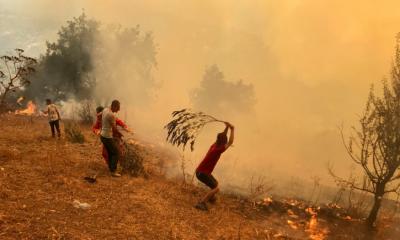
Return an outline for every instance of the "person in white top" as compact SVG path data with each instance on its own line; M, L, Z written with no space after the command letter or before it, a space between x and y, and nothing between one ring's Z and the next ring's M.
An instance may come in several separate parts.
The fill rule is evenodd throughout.
M52 102L50 99L46 99L47 108L43 111L42 112L48 115L48 119L52 134L52 137L55 137L55 128L57 131L58 136L60 139L61 135L59 124L60 119L60 114L56 106L57 105L52 104Z
M109 159L108 164L110 172L113 177L120 177L121 175L116 172L117 168L118 161L120 157L120 151L117 140L113 138L113 132L118 131L116 127L116 118L114 114L120 110L120 102L117 100L113 100L109 108L105 108L102 112L102 125L100 134L100 138L104 146L107 151Z

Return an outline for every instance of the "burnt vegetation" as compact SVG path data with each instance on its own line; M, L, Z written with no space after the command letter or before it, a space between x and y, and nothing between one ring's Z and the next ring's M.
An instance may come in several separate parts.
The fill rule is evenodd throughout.
M353 127L353 131L348 141L345 140L342 132L342 136L345 147L350 157L360 168L363 174L362 181L358 181L354 178L350 179L346 179L336 176L331 168L330 173L338 183L344 184L354 189L369 193L374 196L374 202L367 218L366 222L369 227L373 227L377 218L383 199L391 193L400 194L400 89L400 58L399 37L396 47L395 56L390 77L390 81L383 80L383 96L377 96L372 86L370 94L364 111L359 121L359 127Z

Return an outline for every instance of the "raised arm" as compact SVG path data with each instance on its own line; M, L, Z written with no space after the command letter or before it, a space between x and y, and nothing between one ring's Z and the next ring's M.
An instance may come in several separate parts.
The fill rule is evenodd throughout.
M230 128L230 124L227 122L225 122L226 127L225 128L223 132L226 136L227 133L229 128Z
M233 144L234 140L234 126L232 124L228 123L227 122L227 126L225 130L227 131L228 128L230 128L230 134L228 142L226 146L226 148L228 148Z

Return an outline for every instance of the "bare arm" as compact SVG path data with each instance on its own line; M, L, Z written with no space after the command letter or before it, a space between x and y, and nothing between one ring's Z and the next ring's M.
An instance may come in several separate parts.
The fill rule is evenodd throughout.
M115 131L119 132L118 131L116 123L116 118L113 114L111 121L112 130L113 132Z
M226 148L228 148L233 144L234 140L234 126L232 124L228 123L228 125L226 129L229 127L230 129L230 134L228 142L226 146Z

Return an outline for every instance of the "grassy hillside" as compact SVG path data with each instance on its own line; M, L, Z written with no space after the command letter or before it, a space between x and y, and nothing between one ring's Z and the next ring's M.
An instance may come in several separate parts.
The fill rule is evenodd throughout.
M196 185L182 185L181 181L168 179L163 176L160 161L175 161L159 155L160 151L148 151L145 160L149 178L124 176L120 178L110 177L100 152L101 142L91 133L89 128L82 127L86 140L84 144L71 144L64 137L58 140L51 138L48 124L44 118L20 116L5 113L0 120L0 239L363 239L371 234L365 232L360 221L344 219L321 214L313 215L306 212L307 206L300 202L252 202L235 194L221 194L216 204L211 206L209 212L203 212L192 207L206 189ZM388 220L374 233L381 239L397 239L393 236L400 236L400 232L395 223L392 228ZM82 178L98 173L97 182L93 184L87 182ZM74 207L74 200L90 204L90 208L84 209Z

